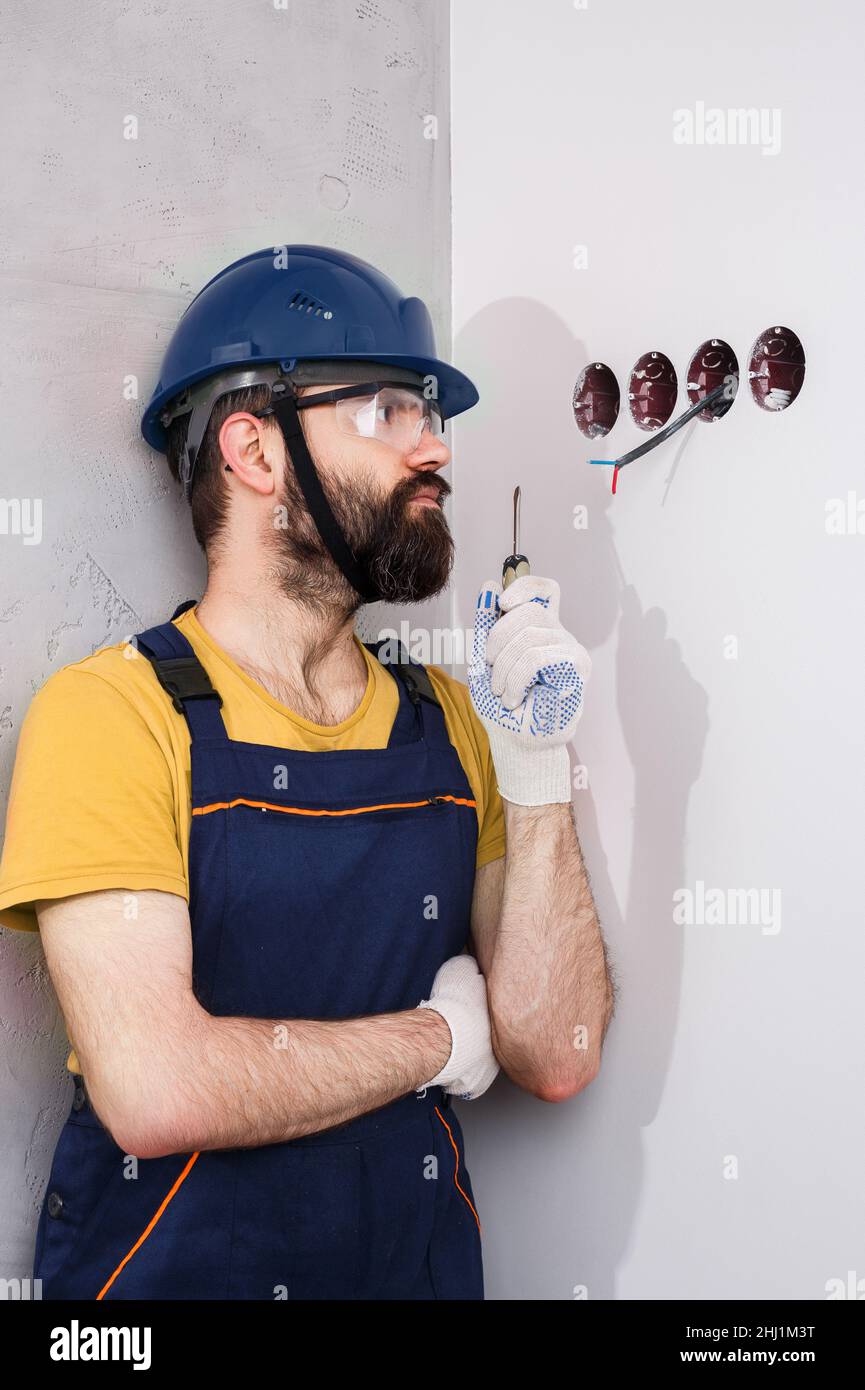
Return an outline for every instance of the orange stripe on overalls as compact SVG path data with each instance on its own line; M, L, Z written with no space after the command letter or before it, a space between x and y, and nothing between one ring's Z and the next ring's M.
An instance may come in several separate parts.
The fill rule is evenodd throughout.
M97 1301L102 1300L104 1296L122 1270L148 1237L160 1219L164 1212L184 1181L199 1156L199 1151L196 1151L189 1159L184 1168L141 1235L114 1271L97 1296Z
M396 809L428 805L429 799L407 802L387 803L337 810L300 808L244 798L237 798L227 802L217 802L192 809L192 815L205 815L220 810L232 809L241 805L257 808L310 816L343 816L386 809ZM476 800L448 795L436 797L436 800L476 808Z
M438 1107L434 1106L435 1110L440 1119L447 1130L456 1158L454 1174L454 1181L455 1185L474 1214L477 1224L479 1233L483 1233L478 1215L470 1199L458 1181L459 1159L459 1152L450 1127L447 1123Z

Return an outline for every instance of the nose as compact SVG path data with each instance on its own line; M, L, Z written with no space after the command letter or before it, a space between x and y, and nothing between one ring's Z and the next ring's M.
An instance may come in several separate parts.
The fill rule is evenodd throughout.
M406 462L414 469L435 471L448 465L451 460L451 452L444 440L443 436L433 435L425 424L414 447L406 456Z

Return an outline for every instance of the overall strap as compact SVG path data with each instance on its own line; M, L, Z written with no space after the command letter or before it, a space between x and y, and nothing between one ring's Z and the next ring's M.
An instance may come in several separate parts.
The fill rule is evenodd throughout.
M398 643L399 659L395 661L386 659L392 649L391 638L364 645L381 663L397 677L401 695L399 709L391 732L388 747L413 741L421 737L432 747L449 747L450 743L443 711L428 674L423 664L413 661L405 651L402 643ZM387 653L383 655L382 647L387 648Z
M137 635L133 640L136 647L150 660L157 678L172 700L174 707L186 718L192 739L201 738L227 739L228 735L220 711L222 700L187 640L172 621L198 601L191 599L178 606L170 621L151 628Z
M146 630L133 639L135 645L150 661L159 682L170 696L174 707L186 718L192 738L215 738L227 740L228 736L220 711L222 700L188 641L172 621L198 601L191 599L178 606L169 621ZM363 644L399 679L400 703L387 746L395 746L422 738L432 747L449 748L450 744L444 714L425 667L411 659L399 643L399 661L382 660L381 647L390 645L388 638L379 642Z

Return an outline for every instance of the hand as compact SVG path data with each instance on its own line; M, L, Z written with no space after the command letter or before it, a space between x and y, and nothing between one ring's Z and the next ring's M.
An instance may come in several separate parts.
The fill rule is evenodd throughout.
M476 611L472 660L468 672L468 685L474 708L487 730L500 793L506 799L525 806L571 801L570 764L565 745L572 737L583 710L583 688L591 672L591 658L579 642L559 622L560 587L555 580L528 575L514 581L504 592L499 584L488 580L479 596Z
M450 1029L452 1042L451 1054L446 1064L420 1091L431 1085L440 1084L445 1091L467 1100L476 1099L488 1089L500 1068L493 1052L485 982L474 957L467 952L444 961L435 976L428 1000L422 1000L418 1007L433 1008L444 1017Z

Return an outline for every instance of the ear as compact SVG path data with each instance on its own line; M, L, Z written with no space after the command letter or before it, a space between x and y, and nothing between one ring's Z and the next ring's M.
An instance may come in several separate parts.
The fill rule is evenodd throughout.
M274 493L275 483L272 455L272 443L262 421L251 413L237 412L227 418L220 429L218 442L226 468L244 484L262 496Z

